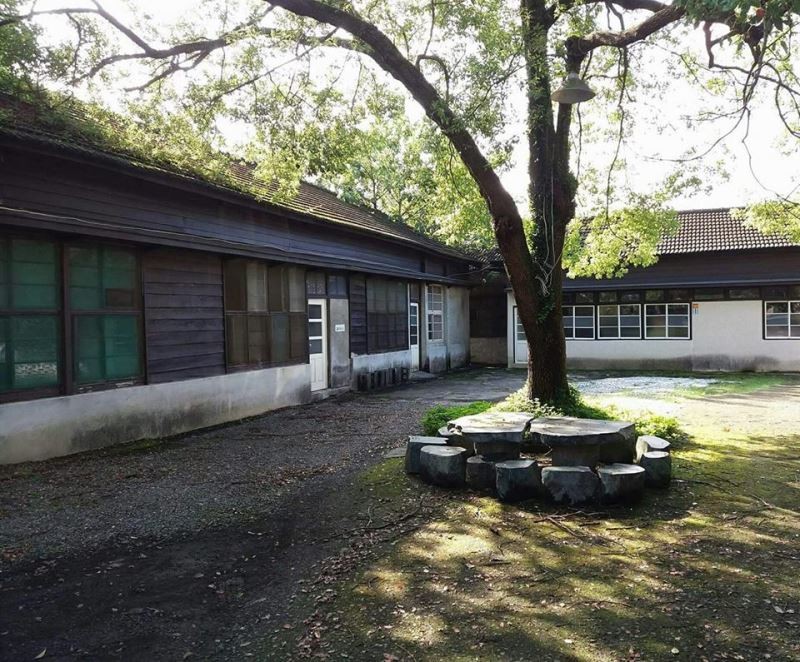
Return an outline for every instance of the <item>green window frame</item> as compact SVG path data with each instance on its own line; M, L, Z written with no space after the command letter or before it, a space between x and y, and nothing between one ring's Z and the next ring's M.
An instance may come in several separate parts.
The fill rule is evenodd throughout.
M62 344L60 248L58 242L28 237L0 236L0 402L4 402L56 395L60 392L63 370Z
M142 302L139 259L136 251L128 248L103 244L71 243L65 246L66 287L68 312L67 319L72 339L72 378L74 391L81 392L125 384L144 383Z

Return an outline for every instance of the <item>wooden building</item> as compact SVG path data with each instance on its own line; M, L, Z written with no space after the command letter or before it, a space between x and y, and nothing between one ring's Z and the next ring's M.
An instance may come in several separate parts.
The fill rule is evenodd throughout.
M415 370L442 371L469 363L469 275L475 261L398 223L342 201L328 191L304 183L292 201L278 205L180 173L153 167L26 124L0 126L0 463L41 459L136 439L165 436L230 421L348 389L369 389L400 382Z

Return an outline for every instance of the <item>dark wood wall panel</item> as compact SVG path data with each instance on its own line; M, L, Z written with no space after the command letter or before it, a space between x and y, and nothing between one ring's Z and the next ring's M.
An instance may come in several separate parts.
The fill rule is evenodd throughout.
M222 241L235 253L234 241L247 249L288 261L308 260L352 270L423 276L422 264L430 274L443 275L447 272L443 259L423 259L423 253L415 248L351 232L338 227L302 222L263 210L220 200L92 167L66 167L67 162L56 159L41 159L8 150L0 164L0 195L5 205L100 223L99 228L131 233L136 241L147 241L147 232L167 232L177 241L185 237L187 248L192 238L208 241ZM164 283L180 282L182 274L160 274ZM201 282L215 284L206 274L197 274ZM152 235L152 244L163 243L160 235ZM65 230L71 229L67 218L62 222Z
M225 370L224 323L222 264L218 256L188 251L160 249L146 253L143 262L143 280L148 376L150 383L157 383L222 374Z
M656 264L646 268L633 268L621 279L598 279L582 278L565 280L565 289L570 291L581 290L617 289L627 287L696 287L700 286L762 284L773 282L800 282L800 248L795 248L776 249L729 253L665 255Z
M367 311L366 288L366 278L362 275L351 275L349 284L350 298L349 302L350 320L350 349L353 354L367 354Z

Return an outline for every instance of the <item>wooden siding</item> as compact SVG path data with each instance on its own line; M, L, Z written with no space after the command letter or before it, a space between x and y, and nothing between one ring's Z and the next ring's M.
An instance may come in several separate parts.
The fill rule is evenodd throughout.
M350 299L349 303L350 319L350 351L354 354L366 354L368 350L367 345L367 310L366 287L366 278L362 275L350 275L349 284Z
M632 269L624 277L616 279L565 279L563 288L567 291L636 288L691 287L780 283L800 283L800 248L776 248L723 253L663 255L656 264L649 267Z
M146 252L143 261L143 282L148 382L158 383L223 374L225 370L225 350L222 263L220 257L199 252L163 249Z
M4 222L23 222L29 227L91 234L95 236L129 239L137 242L208 250L297 263L407 277L424 277L425 251L414 246L329 224L310 222L270 213L251 205L218 200L211 196L143 180L130 174L114 172L89 165L78 167L65 159L33 157L21 151L5 150L0 165L0 193L4 206L53 215L14 220L13 215ZM446 274L445 257L433 259L432 273ZM467 270L467 264L454 259L455 268L462 272Z

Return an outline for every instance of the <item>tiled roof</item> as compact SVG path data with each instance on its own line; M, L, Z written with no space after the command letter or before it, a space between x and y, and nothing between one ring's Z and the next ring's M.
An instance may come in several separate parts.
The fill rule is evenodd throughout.
M673 236L665 238L659 244L658 251L660 255L710 252L798 246L785 236L777 235L766 235L754 228L747 226L744 221L733 217L730 209L705 209L681 211L678 215L681 223L678 232Z
M675 235L662 239L657 250L657 255L684 254L793 247L800 247L800 244L792 242L788 237L780 235L766 235L754 228L747 226L743 220L734 218L728 208L678 211L680 225ZM494 248L473 251L474 257L484 263L501 262L500 249Z
M420 248L461 259L475 259L469 255L418 232L403 222L393 220L385 215L358 205L342 201L335 193L307 182L301 182L296 195L291 199L265 203L271 206L286 209L314 219L383 237L392 240L412 244ZM5 116L0 124L0 133L24 140L32 140L86 155L109 159L136 168L154 171L195 181L214 188L236 193L263 203L264 199L256 197L259 187L263 192L263 198L270 198L271 185L256 183L251 165L232 162L233 176L249 190L257 190L254 196L201 178L195 175L142 162L127 155L104 150L93 144L74 135L64 136L41 128L37 123L35 110L0 93L0 109L14 109L12 117Z

